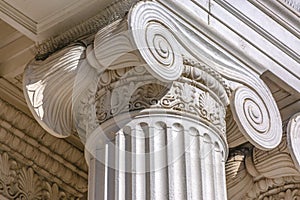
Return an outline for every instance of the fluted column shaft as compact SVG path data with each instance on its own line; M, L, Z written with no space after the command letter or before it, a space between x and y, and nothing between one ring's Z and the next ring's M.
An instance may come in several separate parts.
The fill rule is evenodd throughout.
M103 86L104 77L99 82L96 103L98 118L102 124L88 135L86 145L90 170L89 199L134 199L138 200L149 199L161 200L170 199L189 199L222 200L226 198L225 167L225 162L227 155L227 145L225 135L225 106L221 98L214 93L215 89L204 84L209 81L214 80L212 75L193 66L189 61L185 59L185 69L181 78L171 83L162 83L149 74L143 67L127 68L122 77L116 78L117 71L107 71L102 75L110 78L112 87ZM203 84L192 82L191 77L199 72L204 76Z
M129 122L125 127L118 131L113 140L103 144L103 147L98 146L90 160L89 166L90 170L89 195L90 199L162 199L225 199L226 193L224 159L225 148L223 139L212 129L202 123L190 118L162 113L164 114L145 114Z

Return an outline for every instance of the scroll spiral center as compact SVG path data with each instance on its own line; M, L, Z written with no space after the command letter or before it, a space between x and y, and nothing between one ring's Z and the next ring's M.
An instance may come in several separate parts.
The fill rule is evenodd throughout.
M263 102L258 98L253 98L254 96L253 97L252 95L252 99L248 98L245 98L244 106L244 110L245 116L248 122L251 126L253 128L259 133L263 134L267 132L269 128L269 125L268 120L269 122L268 112Z
M250 117L252 121L257 124L261 124L263 122L263 118L262 114L263 115L260 108L259 107L255 102L251 101L247 101L246 104L249 104L244 106L248 107L248 112L247 112L249 119Z
M154 24L150 24L147 28L146 35L147 41L147 45L149 48L151 53L156 60L158 62L164 67L170 68L173 65L174 57L173 49L171 44L169 43L168 38L165 38L163 31L164 33L164 31L160 25Z

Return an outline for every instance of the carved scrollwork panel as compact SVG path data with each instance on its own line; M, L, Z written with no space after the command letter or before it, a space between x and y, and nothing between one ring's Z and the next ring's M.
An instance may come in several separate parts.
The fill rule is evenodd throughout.
M147 70L143 67L136 67L132 68L127 68L120 72L121 69L105 71L101 76L98 83L98 90L96 94L96 101L97 117L100 124L111 118L123 113L134 111L148 109L157 109L172 110L185 115L187 113L191 114L212 125L216 128L223 134L225 134L225 106L228 101L225 90L221 84L212 76L207 80L207 73L198 69L188 74L184 74L181 78L168 84L157 80L147 72ZM197 75L196 71L205 76L203 82L191 79L192 74ZM193 68L190 66L184 66L187 67Z

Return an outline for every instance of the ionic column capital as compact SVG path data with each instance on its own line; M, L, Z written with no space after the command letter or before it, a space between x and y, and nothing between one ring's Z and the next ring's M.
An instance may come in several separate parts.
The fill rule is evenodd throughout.
M147 73L136 71L137 75L135 83L139 82L139 84L127 89L136 89L142 84L160 81L160 84L169 84L173 81L180 79L188 85L203 84L211 95L209 98L218 99L223 106L227 106L228 102L229 89L220 75L212 69L195 61L183 58L183 48L175 31L178 25L160 4L152 2L141 2L133 7L125 19L116 21L108 25L97 32L92 43L87 47L79 43L67 47L53 54L43 61L32 61L27 67L24 74L24 91L27 102L34 116L47 131L58 137L66 137L76 129L80 134L88 129L93 130L99 122L96 115L95 99L101 88L101 83L109 85L111 80L122 78L123 83L126 79L122 73L127 71L133 66L137 66L136 70L146 70ZM109 75L110 71L116 74L115 78ZM209 100L204 96L202 101ZM139 73L146 76L138 77ZM192 112L201 112L196 109ZM184 75L180 78L184 70Z

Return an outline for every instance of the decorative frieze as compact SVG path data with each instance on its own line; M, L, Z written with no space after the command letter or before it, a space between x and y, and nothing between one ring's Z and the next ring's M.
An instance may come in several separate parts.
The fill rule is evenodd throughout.
M256 182L253 187L248 193L245 199L271 200L284 199L284 200L297 199L300 197L299 195L300 185L300 180L299 176L287 176L285 177L284 177L273 179L264 178Z
M0 115L0 137L1 151L6 151L8 155L13 152L13 156L14 160L24 166L29 166L38 173L40 177L44 177L51 181L55 182L67 192L79 197L87 191L87 172L83 157L83 153L74 146L65 141L56 139L45 131L32 119L1 100L0 103L1 108ZM77 164L77 168L73 166ZM5 165L7 170L7 165Z
M51 182L36 173L33 168L19 163L15 160L10 157L7 152L0 151L0 194L9 199L39 200L75 200L80 199L81 195L75 195L64 190L56 183Z
M184 73L180 79L169 84L158 81L153 77L142 67L129 68L121 70L111 70L104 72L100 78L98 85L98 89L96 99L97 116L100 124L113 117L123 113L146 109L151 107L151 109L157 109L161 108L176 111L182 115L189 113L199 117L201 120L205 120L211 123L221 131L224 136L225 132L225 114L224 105L228 104L228 99L225 88L216 79L214 83L212 76L211 77L199 68L188 65L184 66L189 70L195 74ZM196 79L190 79L191 77ZM104 82L101 80L107 80ZM186 64L191 64L187 62Z

